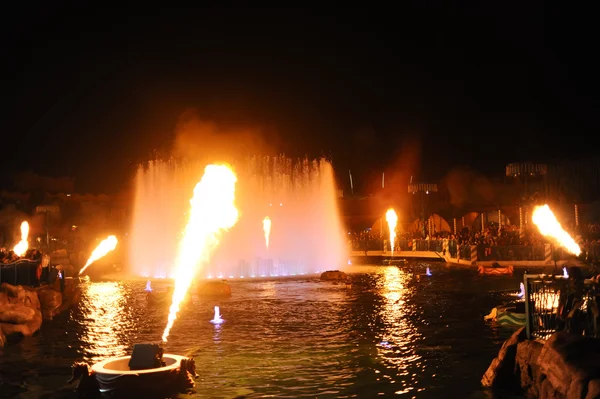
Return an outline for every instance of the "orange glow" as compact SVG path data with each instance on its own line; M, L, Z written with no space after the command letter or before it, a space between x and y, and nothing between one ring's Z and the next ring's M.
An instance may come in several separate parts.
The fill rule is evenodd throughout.
M13 251L17 256L22 256L27 252L28 248L28 243L29 225L27 221L23 221L21 224L20 228L21 234L21 240L14 246Z
M264 218L263 223L263 228L265 239L267 250L269 246L269 240L271 229L271 221L269 217L268 216Z
M239 214L235 204L235 185L237 178L233 171L226 165L208 165L201 180L194 189L193 197L190 202L190 213L183 237L179 244L179 252L176 260L175 283L167 324L162 337L163 342L167 342L167 338L177 316L181 303L185 297L200 264L208 262L211 251L219 244L219 239L223 232L236 224Z
M532 216L532 221L538 228L541 234L551 239L559 245L565 248L568 252L577 256L581 254L581 250L579 246L569 234L564 230L547 204L535 207Z
M109 252L115 249L118 242L117 238L112 234L105 239L93 250L91 255L84 267L80 270L79 275L80 275L93 263L99 259L103 257Z
M386 213L386 220L388 224L390 237L390 241L392 254L393 257L394 248L394 244L396 236L396 231L395 231L397 224L398 218L395 212L391 207Z

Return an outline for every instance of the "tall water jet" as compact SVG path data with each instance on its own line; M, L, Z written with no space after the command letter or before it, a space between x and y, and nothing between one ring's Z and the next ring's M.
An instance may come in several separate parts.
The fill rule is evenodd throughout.
M271 230L271 221L269 217L268 216L263 219L263 228L265 239L266 247L268 250L269 245L269 241Z
M209 264L204 267L200 276L207 278L243 278L307 274L342 268L348 259L346 241L338 211L333 169L327 160L292 159L284 156L256 156L232 163L237 173L236 205L240 212L240 220L222 239ZM182 162L156 160L139 167L136 177L135 207L130 240L130 263L133 273L153 277L171 277L177 250L177 243L185 226L189 195L202 173L204 164L192 161ZM276 221L277 228L269 232L268 249L264 232L260 228L266 214L271 221Z
M396 227L398 219L398 218L395 212L391 207L386 213L386 220L388 224L389 230L391 250L392 256L394 255L394 251L396 232Z

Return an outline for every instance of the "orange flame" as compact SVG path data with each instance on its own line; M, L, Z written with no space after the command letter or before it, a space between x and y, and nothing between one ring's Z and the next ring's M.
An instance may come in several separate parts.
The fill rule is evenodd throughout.
M388 224L389 230L391 247L392 255L393 257L394 247L394 242L396 237L396 233L395 231L398 219L398 218L395 212L391 207L386 213L386 220Z
M271 221L269 217L268 216L264 218L263 223L263 228L265 239L267 250L269 246L269 240L271 228Z
M229 229L237 222L239 214L234 204L236 176L230 168L224 165L208 165L201 180L195 187L193 197L190 202L191 207L189 219L179 246L179 253L176 260L175 283L167 324L162 337L163 342L167 342L167 338L177 316L181 303L186 295L199 264L208 261L211 250L218 245L219 239L223 231Z
M28 248L28 243L29 225L27 221L23 221L21 224L20 228L21 234L21 240L14 246L13 251L17 256L22 256L27 252Z
M92 252L90 257L84 266L79 272L79 276L93 263L99 259L103 257L109 252L115 249L118 242L117 238L113 235L110 235L99 244Z
M538 228L541 234L555 241L558 245L562 246L569 252L578 256L581 254L581 250L579 246L569 234L564 230L547 204L535 207L532 216L532 221Z

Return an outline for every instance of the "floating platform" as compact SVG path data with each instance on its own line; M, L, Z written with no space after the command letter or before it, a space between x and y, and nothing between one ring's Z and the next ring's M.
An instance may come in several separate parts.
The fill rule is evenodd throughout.
M156 391L164 391L177 384L182 360L186 359L186 357L172 354L165 354L161 357L166 366L157 368L137 370L131 370L129 366L131 356L126 356L115 358L110 358L104 361L92 365L91 370L98 384L99 391L103 393L112 392L119 392L129 390L133 387L143 387L145 391L149 392Z
M514 269L512 265L505 266L501 266L492 264L491 266L487 266L479 265L478 268L478 273L482 275L511 275L514 273Z

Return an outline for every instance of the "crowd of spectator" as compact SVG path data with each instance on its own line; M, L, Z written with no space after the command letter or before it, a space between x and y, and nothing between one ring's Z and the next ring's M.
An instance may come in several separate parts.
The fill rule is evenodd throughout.
M447 231L428 232L427 230L404 232L397 235L394 245L394 251L427 250L443 251L447 247L454 255L459 247L465 248L473 246L477 247L478 259L484 260L509 258L515 260L519 258L544 259L544 244L548 242L539 232L535 225L526 225L522 232L518 225L500 225L492 221L483 229L470 229L466 227L455 233ZM572 236L581 247L584 258L600 259L600 223L588 223L577 227L573 226L565 226L565 230ZM349 244L354 251L361 251L390 250L389 239L367 229L363 231L349 233ZM564 256L562 248L555 248L559 257ZM447 239L448 245L442 243Z

